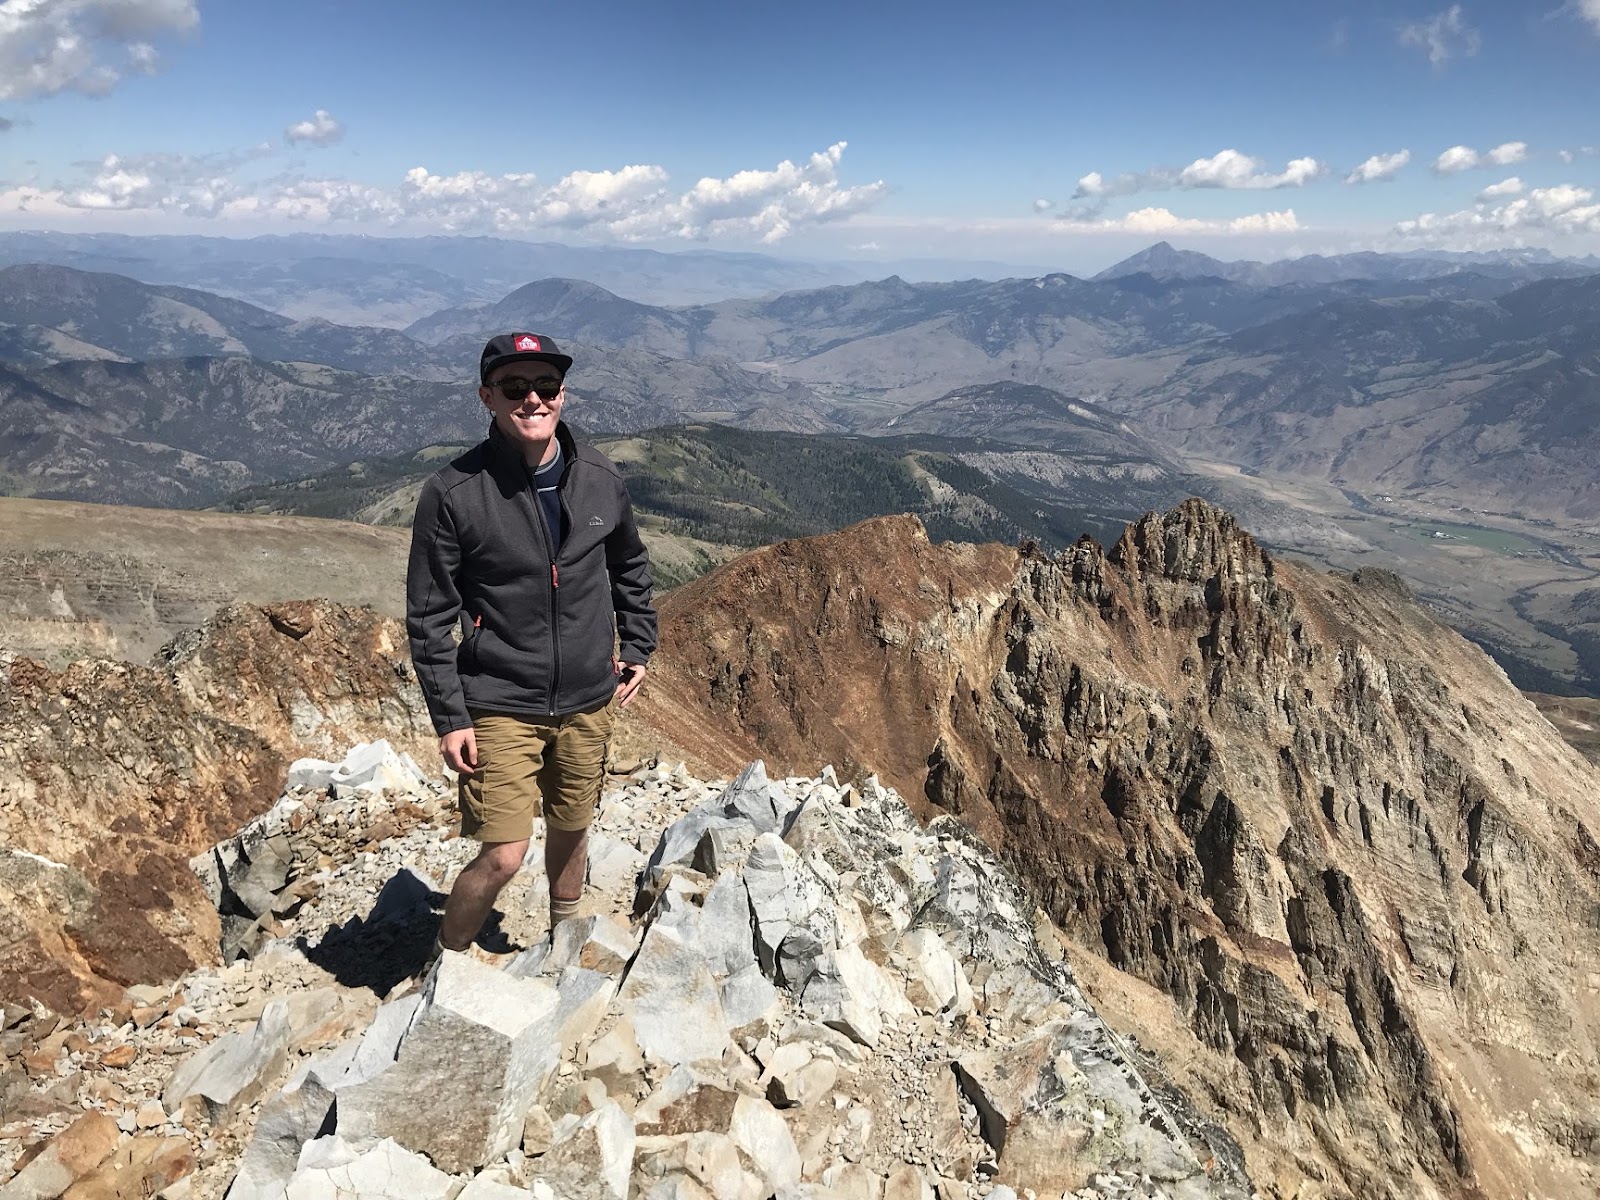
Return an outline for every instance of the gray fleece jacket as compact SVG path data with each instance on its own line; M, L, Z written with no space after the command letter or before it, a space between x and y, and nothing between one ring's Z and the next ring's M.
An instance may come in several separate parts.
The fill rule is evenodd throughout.
M615 465L592 447L576 442L563 422L556 431L566 462L559 489L566 533L555 553L520 451L491 424L489 438L435 474L425 483L415 514L407 580L407 626L413 663L438 734L471 726L470 710L550 716L580 711L608 699L616 687L613 651L625 662L644 664L656 648L657 634L648 553L637 532L626 487ZM459 646L452 634L458 623L463 631Z

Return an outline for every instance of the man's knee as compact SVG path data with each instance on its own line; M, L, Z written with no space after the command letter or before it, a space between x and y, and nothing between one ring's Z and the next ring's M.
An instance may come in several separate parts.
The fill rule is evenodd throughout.
M529 844L527 840L522 841L484 844L478 856L478 862L485 873L493 877L502 885L510 880L521 867Z

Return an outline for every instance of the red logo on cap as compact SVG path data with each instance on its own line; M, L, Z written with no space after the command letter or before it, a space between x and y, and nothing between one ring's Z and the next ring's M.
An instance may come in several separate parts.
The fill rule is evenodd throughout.
M539 339L532 335L523 334L517 337L514 344L516 352L540 352L540 347Z

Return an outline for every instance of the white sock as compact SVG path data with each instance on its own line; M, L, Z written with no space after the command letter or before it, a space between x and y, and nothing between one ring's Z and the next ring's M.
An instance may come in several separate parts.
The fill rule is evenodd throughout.
M550 926L553 930L560 922L576 916L582 898L562 899L552 895L550 899Z

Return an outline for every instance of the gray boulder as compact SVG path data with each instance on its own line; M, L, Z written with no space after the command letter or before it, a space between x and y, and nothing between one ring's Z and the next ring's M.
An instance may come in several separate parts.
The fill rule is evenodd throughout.
M314 1079L307 1079L298 1086L279 1093L263 1106L237 1174L226 1195L226 1200L286 1200L289 1182L296 1172L302 1147L330 1132L334 1093Z
M173 1114L186 1102L199 1101L214 1124L222 1121L256 1099L285 1060L292 1032L287 1003L279 1000L269 1004L256 1024L226 1035L190 1056L174 1071L161 1097L166 1111Z
M639 1048L650 1058L671 1064L720 1059L729 1040L729 1031L716 982L704 959L689 946L678 931L659 925L651 926L618 995L620 1007L632 1023Z
M525 1114L558 1062L562 1046L551 1034L551 1019L559 1008L558 990L547 981L515 978L463 954L446 952L439 961L392 1065L362 1082L337 1089L338 1134L349 1143L388 1136L454 1174L474 1170L519 1143Z

